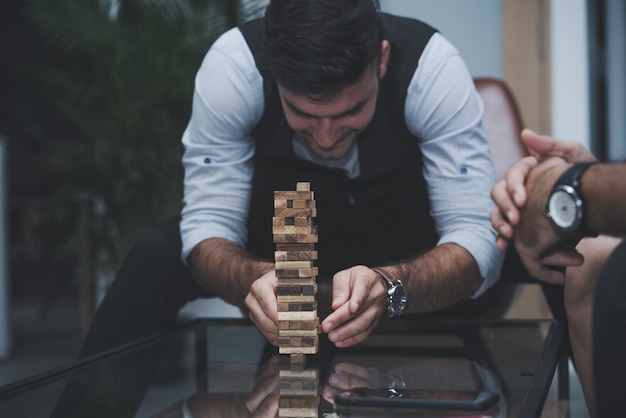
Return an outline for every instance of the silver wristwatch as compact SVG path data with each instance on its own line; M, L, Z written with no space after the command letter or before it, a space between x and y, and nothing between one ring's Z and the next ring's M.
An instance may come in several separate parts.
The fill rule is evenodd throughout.
M580 185L580 177L594 162L584 162L575 164L566 170L557 181L552 190L549 197L546 210L547 215L555 229L560 233L567 236L589 236L594 234L589 231L585 231L583 222L586 208Z
M394 280L383 270L379 268L372 268L372 270L379 274L384 283L387 287L387 312L386 317L388 318L401 315L405 309L407 300L401 280Z

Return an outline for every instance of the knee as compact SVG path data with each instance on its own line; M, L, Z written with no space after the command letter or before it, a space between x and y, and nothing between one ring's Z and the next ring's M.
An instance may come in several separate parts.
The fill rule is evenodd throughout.
M569 315L579 310L588 310L592 307L595 293L599 290L598 287L599 278L609 263L609 258L619 243L614 237L602 236L597 238L585 239L577 246L577 250L583 254L585 261L580 267L567 267L564 294L565 308Z
M606 308L612 306L617 308L626 309L626 276L626 241L624 241L613 253L604 267L596 288L596 298L595 303Z

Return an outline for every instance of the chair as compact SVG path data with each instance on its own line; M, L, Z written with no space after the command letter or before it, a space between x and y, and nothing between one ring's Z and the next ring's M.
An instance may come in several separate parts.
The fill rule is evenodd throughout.
M513 94L504 81L496 78L474 78L475 87L484 104L483 119L483 124L486 136L490 146L497 180L502 179L509 168L520 159L528 155L528 151L520 138L520 134L523 128L522 118ZM501 274L502 280L494 286L489 297L489 307L488 317L500 317L504 316L519 294L519 283L533 282L512 246L507 252Z
M499 181L511 165L520 159L528 155L528 151L521 141L520 134L523 128L521 116L516 102L508 86L501 80L493 78L475 78L474 82L476 89L482 100L484 105L483 123L486 135L490 145L496 173L496 177Z

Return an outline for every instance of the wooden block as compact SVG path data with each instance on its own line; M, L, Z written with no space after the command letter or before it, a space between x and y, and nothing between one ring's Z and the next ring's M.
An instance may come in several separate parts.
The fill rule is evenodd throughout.
M314 225L313 218L309 217L279 217L275 216L271 218L273 226L281 226L290 225L301 226Z
M314 320L306 321L307 320L299 321L288 321L289 323L289 329L292 330L317 330L320 325L319 322L319 318L315 318Z
M287 207L298 208L315 208L316 206L316 201L314 200L292 200L290 206Z
M278 347L313 347L319 344L319 337L316 333L314 336L279 336L278 341Z
M293 217L291 218L284 218L286 219L290 219L293 225L300 226L308 225L312 225L313 223L313 218L311 217Z
M318 407L315 408L279 408L278 413L279 418L318 418Z
M290 277L299 278L314 277L318 275L318 267L310 267L308 268L290 268L286 269L282 268L276 268L276 276L279 277L289 278Z
M313 347L279 347L279 354L316 354L319 350L319 346L317 345Z
M286 303L287 307L287 310L292 312L301 311L312 311L317 310L317 302L295 303L291 302L293 303Z
M309 296L317 294L317 285L301 285L297 284L293 285L287 285L283 284L283 279L279 279L279 283L276 288L276 296ZM290 281L293 280L300 280L298 279L285 279Z
M284 243L276 243L276 251L299 252L311 251L315 251L315 243L290 243L288 244Z
M317 301L313 302L303 302L305 303L297 302L290 302L292 303L284 302L278 302L277 304L279 312L287 312L287 311L291 312L312 311L317 309Z
M281 395L285 395L287 391L294 395L304 396L304 392L314 396L318 396L316 391L319 385L319 379L289 379L279 378L279 387Z
M319 369L310 368L301 371L290 369L279 369L279 379L285 378L298 379L315 379L319 378Z
M282 285L278 284L276 288L276 293L277 297L279 296L286 295L290 295L289 289L291 287L287 285Z
M291 201L283 199L275 199L274 202L274 208L289 208L293 207L293 205L288 203L292 202L294 201Z
M319 334L317 327L315 329L305 330L293 330L289 329L289 321L279 321L279 337L283 337L304 336L315 336ZM280 324L285 323L287 327L286 329L283 329Z
M277 217L316 217L316 208L274 208L274 216Z
M314 193L311 191L274 191L274 200L314 200Z
M313 285L307 285L301 286L301 294L306 295L317 294L317 284Z
M301 302L305 303L309 302L313 302L317 301L315 295L277 295L277 301L280 303L285 303Z
M302 340L297 337L279 337L278 340L278 346L281 347L302 347Z
M297 182L296 185L296 191L310 191L310 183L308 182Z
M303 326L302 321L294 320L288 320L284 322L287 322L289 326L288 330L299 330L303 328ZM308 321L304 321L307 322L308 324Z
M298 408L308 408L317 407L320 401L320 397L314 396L312 397L291 397L290 406Z
M306 225L302 226L290 225L273 225L273 231L272 231L274 235L281 234L293 234L302 235L317 234L317 227L314 225Z
M286 234L282 233L273 235L274 239L274 243L314 243L318 242L318 238L317 233L310 232L312 233L296 233L292 234L288 233Z
M309 286L316 284L316 277L307 277L303 278L293 277L282 277L277 274L278 282L278 286L300 286L298 290L299 293L290 293L293 295L301 295L302 291L301 286Z
M275 261L297 261L316 260L318 256L317 251L275 251Z
M314 320L317 316L317 310L312 311L290 312L278 312L278 320L281 321L294 321L292 320L309 321Z

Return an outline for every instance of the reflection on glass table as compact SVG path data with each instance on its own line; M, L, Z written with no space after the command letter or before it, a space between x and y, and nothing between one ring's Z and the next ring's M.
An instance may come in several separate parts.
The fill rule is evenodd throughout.
M79 361L66 367L36 376L0 389L0 416L59 417L148 417L160 418L181 417L311 417L478 416L501 417L534 416L540 413L565 341L565 325L550 320L448 321L398 321L355 347L337 350L322 334L319 354L308 356L305 366L292 366L287 355L279 356L276 348L268 345L253 325L245 320L207 319L182 326L173 332L149 338Z

